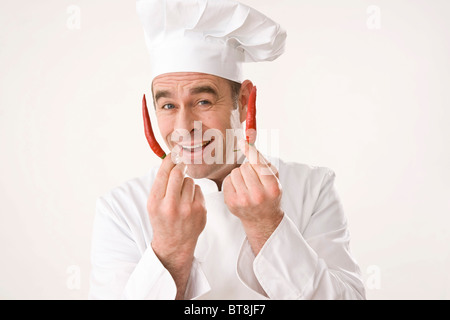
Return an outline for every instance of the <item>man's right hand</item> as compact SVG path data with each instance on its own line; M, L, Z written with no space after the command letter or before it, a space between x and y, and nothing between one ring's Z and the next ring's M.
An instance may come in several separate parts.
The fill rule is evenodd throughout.
M185 176L186 165L182 163L175 165L170 154L163 161L154 181L147 203L147 209L153 231L152 249L165 267L171 274L174 279L178 289L177 298L183 298L190 272L196 244L199 236L206 224L206 208L203 194L199 186L195 184L193 179Z

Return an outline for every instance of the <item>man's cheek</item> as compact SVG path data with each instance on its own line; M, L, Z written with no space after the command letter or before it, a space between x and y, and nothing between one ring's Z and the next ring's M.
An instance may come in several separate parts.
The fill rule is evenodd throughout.
M205 151L203 155L203 160L205 164L223 164L224 160L224 155L223 157L224 149L224 137L221 131L217 129L209 129L204 132L203 137L203 141L212 141L211 145L205 148Z
M185 129L176 129L168 135L169 137L169 142L172 146L177 145L190 145L192 139L189 131Z
M167 121L160 119L162 118L157 118L157 123L159 131L165 143L169 146L171 144L167 143L170 141L170 134L173 130Z

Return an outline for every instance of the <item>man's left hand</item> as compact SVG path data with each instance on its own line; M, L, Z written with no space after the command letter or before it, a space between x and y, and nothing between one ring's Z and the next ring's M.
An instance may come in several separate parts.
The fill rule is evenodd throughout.
M282 187L279 181L279 177L278 172L274 166L270 164L254 146L250 145L245 141L240 141L239 146L249 161L243 164L238 168L234 169L225 179L223 183L224 198L226 204L231 212L241 220L249 242L256 256L282 220L284 214L281 208Z

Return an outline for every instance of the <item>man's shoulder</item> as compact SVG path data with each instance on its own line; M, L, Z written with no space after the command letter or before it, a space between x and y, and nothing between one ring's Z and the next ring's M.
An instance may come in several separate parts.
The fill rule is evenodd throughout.
M296 162L286 162L280 161L279 170L279 174L280 182L283 188L283 192L286 198L292 199L301 203L315 203L324 189L334 184L335 172L330 168L323 166L318 166Z
M157 171L159 167L153 167L142 175L131 178L112 188L99 197L97 201L105 201L110 204L114 203L118 203L134 201L139 201L144 198L145 199L147 198L150 191L151 186L155 178Z
M326 179L333 179L335 176L335 172L328 167L324 166L320 166L297 162L286 162L279 159L279 166L280 180L296 181L299 183L311 183L315 185L320 184Z
M283 188L283 205L290 218L299 226L300 230L304 230L319 201L321 195L325 194L327 188L334 183L335 173L330 168L323 166L316 166L308 164L295 162L280 162L279 170L280 182Z

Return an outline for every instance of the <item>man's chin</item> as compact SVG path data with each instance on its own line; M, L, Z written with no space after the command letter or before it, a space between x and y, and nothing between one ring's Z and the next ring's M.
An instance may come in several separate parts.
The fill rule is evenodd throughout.
M201 179L206 178L210 176L212 170L211 165L203 164L187 164L187 174L192 178L197 179Z
M224 165L212 164L206 164L202 163L204 164L187 164L187 174L192 178L196 179L200 179L207 178L212 180L219 179L221 175L224 170Z

